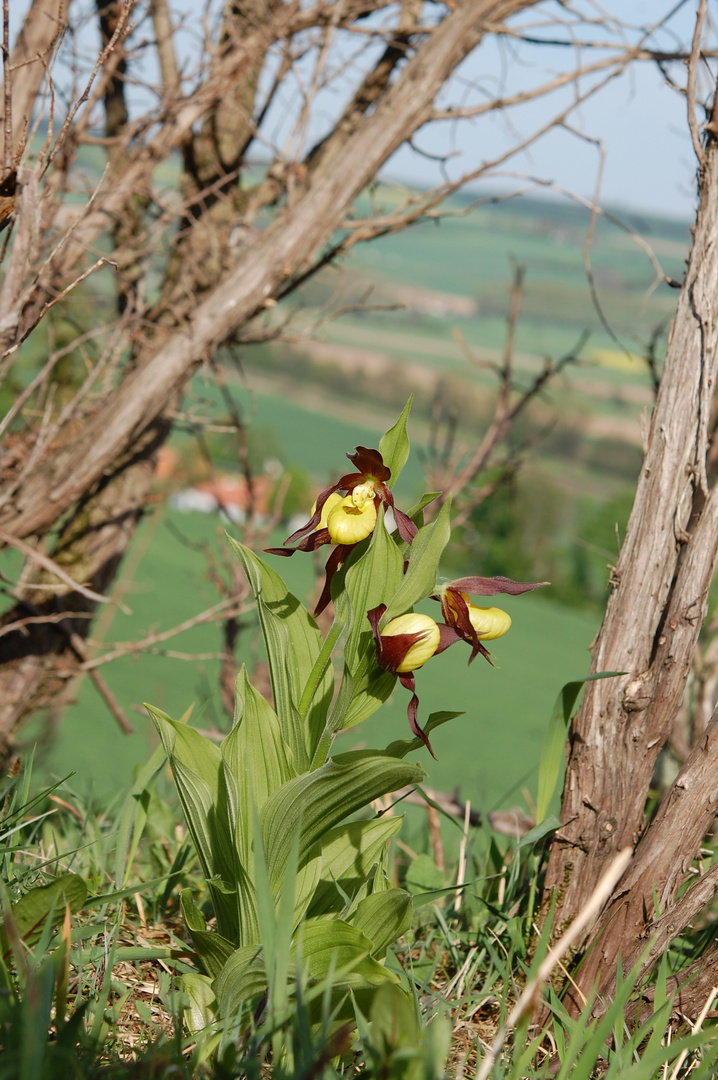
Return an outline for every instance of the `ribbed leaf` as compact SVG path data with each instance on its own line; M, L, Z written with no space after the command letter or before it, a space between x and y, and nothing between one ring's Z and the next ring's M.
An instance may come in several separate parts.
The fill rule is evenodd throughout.
M236 823L238 847L243 864L247 866L252 834L252 804L260 811L268 797L296 775L290 760L290 751L283 737L279 721L273 709L249 682L245 666L243 664L235 684L235 720L233 728L221 744L221 755L237 781L239 798L238 819Z
M359 928L339 919L307 920L300 928L295 946L303 971L307 972L310 981L316 983L331 976L334 987L361 989L398 982L398 977L371 957L372 942Z
M59 924L64 917L66 904L74 914L81 909L87 896L87 884L78 874L68 873L56 878L46 885L33 888L23 896L12 906L11 913L18 936L27 944L33 944L39 937L48 915L52 912L54 925ZM4 953L8 948L3 927L0 924L0 939Z
M321 879L323 864L322 850L320 845L316 844L311 850L308 857L299 867L296 878L295 885L294 913L292 930L294 931L307 914L309 908Z
M372 956L377 959L383 959L387 948L407 931L412 922L412 903L410 894L402 889L389 889L377 893L373 893L360 902L355 911L348 917L348 921L362 931L372 943Z
M434 522L420 529L414 539L409 552L409 565L401 583L389 602L387 609L380 622L380 629L392 619L407 612L417 603L431 594L435 589L440 559L450 536L450 497L445 503Z
M308 768L309 760L306 738L298 711L304 689L322 647L322 636L314 620L298 599L291 594L280 576L244 545L228 537L231 546L243 565L257 602L257 610L268 656L275 706L284 737L291 750L296 771L301 772ZM333 692L333 672L330 664L324 670L312 704L313 711L327 710Z
M193 944L209 976L213 979L220 973L235 949L234 944L215 931L207 931L205 921L201 911L195 904L190 889L184 889L181 895L181 906L186 925Z
M220 932L232 941L238 933L237 901L234 884L239 874L238 859L228 815L228 802L221 751L219 747L190 727L173 721L162 711L145 704L158 731L168 758L187 823L211 891Z
M389 839L399 831L403 818L399 816L375 818L367 821L357 821L343 824L330 830L321 837L322 857L321 878L310 907L310 915L317 916L333 910L341 910L343 901L335 883L352 899L365 880L373 865L382 859Z
M289 970L292 974L299 963L311 984L319 983L331 976L332 986L343 990L349 988L360 990L398 982L397 976L371 957L372 942L357 928L341 920L309 920L301 926L291 950ZM213 983L220 1014L226 1016L236 1013L243 1005L266 991L267 982L261 950L238 949L229 959L223 970Z
M374 714L391 695L396 683L396 676L378 666L373 656L365 655L359 661L355 672L350 674L345 664L342 690L346 687L346 694L342 697L338 697L334 707L332 720L339 726L334 730L344 730L361 722Z
M218 1005L218 1011L221 1016L228 1016L237 1013L243 1004L263 994L267 988L267 980L261 947L243 947L236 950L228 960L223 970L214 981L213 986Z
M247 826L246 808L242 803L242 790L247 788L247 779L242 784L224 759L223 771L226 790L228 823L230 834L234 839L234 878L236 922L235 934L233 947L237 947L257 944L260 940L259 925L256 893L251 875L253 867L253 858L251 850L251 836L247 836Z
M189 1003L184 1012L184 1018L190 1032L194 1034L213 1025L216 1018L216 1000L211 981L207 976L195 973L183 973L182 978L182 984Z
M326 831L382 794L419 781L425 774L419 766L372 751L357 751L329 759L321 768L288 782L266 802L262 814L262 830L272 888L277 891L288 859L292 835L286 824L301 819L299 859L303 861L312 846Z
M396 424L383 435L378 448L384 463L391 471L391 477L388 483L388 487L393 487L409 456L410 443L406 431L406 426L413 399L413 394L407 402Z
M417 1018L416 1008L412 997L399 987L388 984L377 991L372 1001L370 1016L371 1022L371 1042L378 1051L382 1060L391 1061L391 1054L401 1050L419 1056L422 1037ZM428 1070L419 1067L415 1070L411 1070L409 1058L404 1067L405 1077L432 1075ZM443 1067L438 1075L444 1075Z

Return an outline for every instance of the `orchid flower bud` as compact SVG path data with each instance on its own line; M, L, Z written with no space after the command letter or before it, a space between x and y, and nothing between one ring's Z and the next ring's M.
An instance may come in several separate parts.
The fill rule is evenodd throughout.
M387 638L403 635L422 635L415 643L411 645L401 661L394 669L398 675L416 670L434 655L440 643L440 633L439 626L430 616L418 613L409 613L391 620L381 632L382 646ZM386 651L390 652L392 646L386 645Z

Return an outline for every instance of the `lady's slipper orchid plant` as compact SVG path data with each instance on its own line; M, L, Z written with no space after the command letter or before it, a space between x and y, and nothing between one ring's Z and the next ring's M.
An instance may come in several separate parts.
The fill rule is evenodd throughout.
M359 445L353 454L346 454L357 471L342 476L337 483L324 489L317 498L312 515L306 524L289 536L282 547L266 549L269 553L289 557L296 551L313 551L326 544L337 545L328 558L325 568L326 576L323 590L315 609L314 615L321 614L331 598L331 583L335 573L342 566L353 546L372 534L378 518L378 510L381 505L390 507L393 512L399 536L410 544L418 529L409 517L395 506L392 494L387 484L391 477L391 470L384 464L381 452ZM346 492L344 498L338 492Z
M426 774L419 764L405 760L407 742L393 740L385 749L332 753L337 734L368 718L388 699L398 678L411 695L407 713L412 735L432 753L430 728L455 714L445 713L419 727L415 674L435 655L460 639L470 644L470 663L480 651L490 660L485 643L506 633L511 618L499 609L476 607L471 598L504 592L515 595L538 587L504 578L469 577L436 585L440 562L451 535L449 498L427 524L421 511L435 495L424 495L412 520L394 507L389 482L396 480L409 456L408 404L375 451L360 446L349 457L356 469L320 493L309 520L274 552L284 556L333 544L318 612L329 602L332 577L346 558L352 571L334 579L334 598L339 601L334 626L325 634L275 571L246 546L229 538L254 595L272 686L271 702L252 686L243 665L236 682L234 726L220 746L190 726L147 705L162 741L207 882L217 931L208 927L189 890L181 896L186 925L205 970L183 974L187 999L201 1004L201 1026L231 1023L241 1008L250 1016L266 1006L270 1022L285 987L273 989L284 976L268 948L259 906L266 900L281 913L285 946L302 956L302 985L331 985L331 1009L334 1016L350 991L361 990L366 999L385 983L401 994L397 974L382 962L389 944L406 933L411 921L411 897L387 882L387 844L402 820L355 817L376 798L420 782ZM443 623L412 609L431 597L442 604ZM385 507L393 509L398 531L392 536L382 526ZM336 944L342 948L342 972L336 967ZM342 664L330 660L341 642ZM293 964L285 965L290 994Z

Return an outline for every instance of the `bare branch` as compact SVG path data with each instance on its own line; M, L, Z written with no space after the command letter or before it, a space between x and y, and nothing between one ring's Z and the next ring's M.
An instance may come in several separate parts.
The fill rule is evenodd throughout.
M111 598L106 597L77 582L59 565L53 560L24 541L0 527L0 543L13 547L26 557L63 582L73 591L94 602L104 604L113 602ZM129 609L122 605L124 612L129 613Z
M705 155L695 111L696 107L696 90L697 72L701 54L701 37L707 6L707 0L701 0L697 13L690 57L688 63L688 77L686 95L689 128L695 153L700 167L704 165Z
M240 614L249 609L237 605L235 598L228 598L221 601L215 605L165 631L150 633L141 639L117 644L107 653L99 657L92 658L87 654L81 667L83 671L91 671L122 656L141 652L147 648L169 639L196 626L209 622L217 621L220 616L225 618L231 613Z

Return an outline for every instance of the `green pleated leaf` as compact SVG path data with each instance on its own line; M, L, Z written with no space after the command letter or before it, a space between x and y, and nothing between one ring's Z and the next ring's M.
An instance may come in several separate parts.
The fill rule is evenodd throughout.
M380 512L370 545L362 558L348 566L344 580L344 586L349 602L351 614L347 639L344 651L344 660L354 675L354 694L361 692L356 673L360 661L366 658L373 660L375 655L374 639L367 616L367 612L392 597L399 587L403 577L403 561L397 546L385 527L384 514Z
M214 1025L216 1018L216 999L211 980L206 976L195 973L184 973L182 977L182 984L189 1003L184 1012L185 1021L190 1032L195 1034Z
M389 1061L392 1053L398 1050L419 1057L422 1037L417 1018L415 1005L411 996L398 986L388 984L378 989L372 1000L370 1015L371 1024L370 1035L371 1044L378 1050L382 1060ZM433 1075L419 1066L416 1070L410 1070L410 1057L404 1067L403 1073L405 1077ZM443 1069L438 1075L443 1075Z
M231 873L223 873L231 864L226 857L231 847L225 816L218 812L224 790L222 754L218 746L191 727L172 721L165 713L145 704L161 738L172 771L189 828L207 877L221 876L231 880Z
M307 740L299 713L303 692L322 648L322 636L314 620L298 599L290 593L280 575L244 545L228 537L231 546L243 565L257 602L257 609L268 658L275 706L284 738L291 749L296 772L304 772L309 765ZM333 675L331 664L323 668L321 679L313 698L312 707L315 713L327 710L333 693Z
M245 666L242 665L235 687L235 719L233 728L220 745L221 754L236 780L239 798L238 817L236 824L238 846L243 863L247 866L252 836L252 804L261 810L268 797L296 775L290 759L291 753L283 737L278 717L271 707L249 682Z
M348 918L348 922L362 931L372 943L372 956L377 959L383 959L387 948L409 929L412 919L412 902L410 894L404 890L395 888L371 894L359 903L356 909Z
M331 976L332 985L338 988L366 989L388 983L398 983L397 976L385 968L371 956L372 942L359 928L339 919L308 920L300 928L293 952L299 959L302 969L313 983L321 982Z
M291 950L288 974L292 982L298 963L311 985L320 983L330 977L332 987L343 991L347 989L362 990L388 984L398 984L398 977L371 956L372 941L356 927L338 919L326 920L309 920L301 925ZM220 1014L226 1016L234 1014L244 1005L263 994L268 986L261 949L237 949L228 960L223 970L213 983Z
M329 759L321 768L287 783L267 801L261 815L262 831L272 889L277 891L288 860L292 837L286 823L301 820L299 852L300 862L306 857L311 847L326 831L382 794L419 781L425 775L420 766L372 751L356 751Z
M184 919L193 944L209 976L214 979L222 970L235 949L234 944L215 931L207 931L203 914L195 904L190 889L183 889L181 896L181 905Z
M337 887L337 883L351 901L365 881L373 865L383 859L388 840L399 831L403 820L401 816L393 817L387 816L342 824L326 832L321 838L322 858L321 880L318 885L309 910L310 916L318 916L333 910L341 910L344 903Z
M308 858L299 866L295 881L294 913L292 927L292 932L306 916L321 880L323 865L322 847L317 843L311 850Z
M383 435L379 445L379 451L385 464L391 471L391 477L388 483L388 487L393 487L409 456L410 443L406 430L406 426L413 399L413 394L407 402L396 424Z
M249 787L246 775L241 784L235 773L223 758L223 771L226 790L228 823L230 834L234 842L234 860L233 864L235 912L236 921L234 929L233 947L256 945L260 940L259 924L256 892L251 875L253 867L253 857L251 849L251 835L247 836L248 828L247 808L242 797Z
M45 886L39 886L32 889L18 900L12 907L11 914L18 936L30 946L39 938L48 916L52 912L54 925L59 925L64 918L66 904L74 914L83 907L87 894L87 885L79 875L68 873L56 878ZM3 928L0 925L0 937L3 952L7 951L8 946Z
M243 947L236 950L228 960L222 971L213 982L213 988L218 1004L218 1011L222 1017L236 1014L242 1005L262 995L267 990L267 980L261 947Z
M420 528L409 550L409 565L400 585L388 603L387 609L380 622L380 629L392 619L410 610L414 605L434 592L440 559L450 537L450 506L451 502L450 497L444 504L435 521L428 525Z
M360 659L355 671L351 674L345 664L342 690L346 684L347 692L344 698L338 697L333 712L333 721L339 726L334 730L344 730L361 722L374 714L391 695L396 683L396 676L378 666L373 655L366 655ZM371 645L373 651L373 639Z
M227 792L222 754L218 746L191 727L172 721L164 712L144 703L158 731L168 758L187 823L210 888L220 931L228 940L235 940L238 930L237 899L234 884L240 874L238 856L230 823Z

